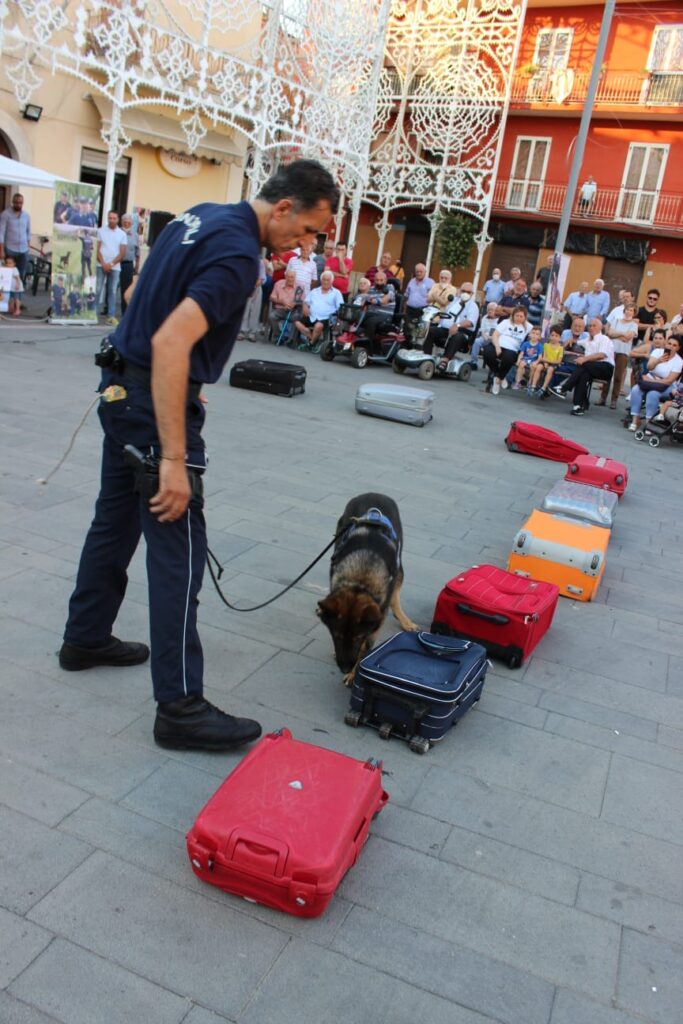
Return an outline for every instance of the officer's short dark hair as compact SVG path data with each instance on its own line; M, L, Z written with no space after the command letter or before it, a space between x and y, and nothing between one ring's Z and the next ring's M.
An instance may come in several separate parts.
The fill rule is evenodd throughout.
M339 191L330 172L319 161L302 159L280 167L265 183L256 198L272 204L284 199L291 199L296 210L312 209L321 201L329 202L332 215L337 212L340 195Z

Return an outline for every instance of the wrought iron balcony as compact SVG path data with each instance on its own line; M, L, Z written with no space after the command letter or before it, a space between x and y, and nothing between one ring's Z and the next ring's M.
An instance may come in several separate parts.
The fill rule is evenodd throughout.
M605 69L601 75L596 97L596 105L608 106L674 107L683 105L683 72L649 72L621 71ZM571 68L552 71L527 69L523 71L518 70L513 77L511 101L514 106L529 106L540 105L561 106L582 105L586 97L590 75L590 71L577 71Z
M636 229L653 228L666 229L670 234L683 235L683 193L666 193L656 190L620 188L604 188L599 186L591 203L582 204L580 187L574 199L572 210L572 222L586 222L618 226L630 226ZM502 180L498 179L494 191L493 208L495 212L559 220L564 202L566 191L566 185L517 179Z

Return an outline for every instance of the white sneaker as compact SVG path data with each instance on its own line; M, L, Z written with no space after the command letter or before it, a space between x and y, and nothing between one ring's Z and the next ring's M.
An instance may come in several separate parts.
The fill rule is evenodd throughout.
M654 417L654 422L663 422L665 421L665 417L661 412Z
M498 395L501 389L500 381L496 378L493 382L491 392L494 395Z
M628 427L628 430L634 432L638 429L637 425L635 422L631 422Z
M509 385L509 383L506 378L502 380L501 385L501 389L504 390L508 389Z

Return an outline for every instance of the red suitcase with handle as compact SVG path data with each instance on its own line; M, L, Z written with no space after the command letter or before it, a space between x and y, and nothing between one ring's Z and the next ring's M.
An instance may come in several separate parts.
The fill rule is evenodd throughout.
M193 870L200 879L248 900L303 917L318 917L324 910L347 871L354 865L368 836L371 821L389 799L382 787L381 762L373 759L364 762L294 739L290 731L285 728L260 740L231 773L201 811L187 837L187 848Z
M616 493L620 500L624 493L628 482L628 471L626 465L620 462L601 456L587 454L578 456L571 460L565 475L566 480L601 488Z
M519 667L533 650L550 627L558 601L559 589L553 584L522 577L491 565L479 565L466 570L447 583L437 599L431 632L452 634L472 640L486 647L489 654L507 661L510 667Z
M588 454L588 449L550 429L534 424L521 421L513 421L505 441L508 451L528 454L559 462L569 462L582 454Z

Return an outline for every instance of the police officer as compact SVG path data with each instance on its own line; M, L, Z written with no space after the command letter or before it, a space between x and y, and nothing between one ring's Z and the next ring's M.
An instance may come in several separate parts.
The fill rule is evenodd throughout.
M197 482L206 465L202 436L204 405L198 400L202 383L218 381L236 340L245 306L258 277L261 246L280 252L314 241L337 210L339 193L330 174L317 161L301 160L281 168L268 180L254 201L228 205L202 203L175 218L163 231L164 244L155 246L143 268L124 318L111 337L116 362L103 370L99 413L104 432L101 485L94 519L84 545L59 658L62 669L79 670L101 665L127 666L145 662L151 653L145 644L117 640L111 631L126 590L127 567L143 532L147 544L152 678L157 709L153 735L159 745L175 749L226 750L259 737L260 723L227 715L203 698L203 656L196 623L197 600L206 559L206 537L201 492ZM139 475L126 459L125 444L158 458L159 476L151 499L141 497Z

